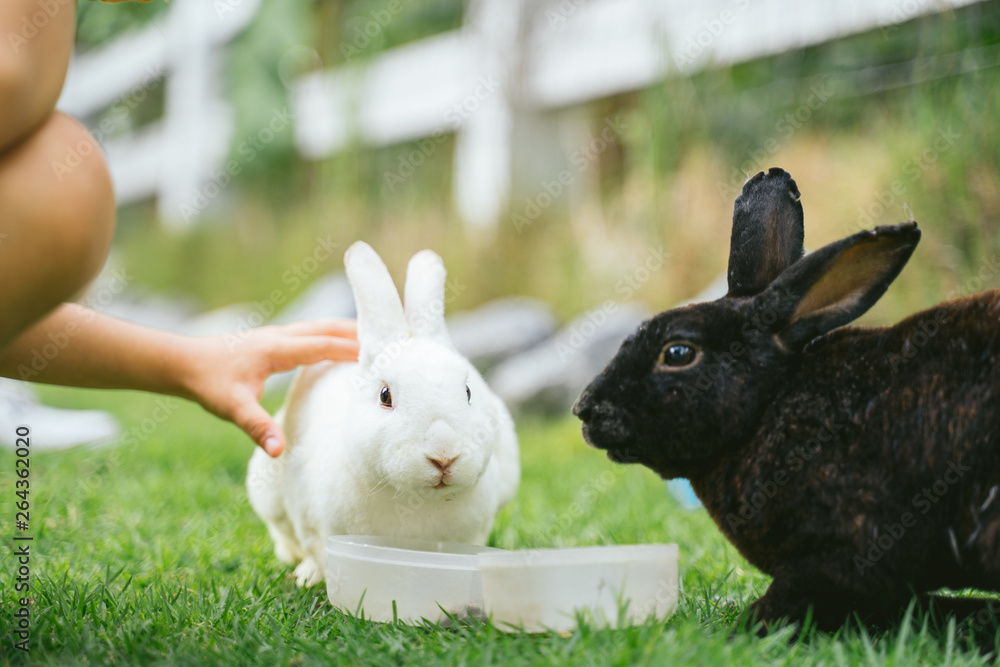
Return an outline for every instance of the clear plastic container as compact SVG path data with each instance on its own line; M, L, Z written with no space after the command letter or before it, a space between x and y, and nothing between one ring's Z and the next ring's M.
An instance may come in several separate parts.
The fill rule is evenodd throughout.
M678 599L678 548L675 544L491 552L478 554L478 565L481 573L486 612L498 627L521 629L530 632L574 630L577 626L577 614L583 615L593 625L599 627L621 627L642 622L651 617L664 620L675 611Z
M327 546L327 593L333 605L354 614L360 603L366 617L376 621L389 622L394 620L393 602L396 606L395 617L407 623L419 623L423 618L438 623L449 623L448 616L442 609L455 618L483 617L484 606L481 579L476 560L479 554L505 552L488 547L413 539L369 536L334 536L329 539Z

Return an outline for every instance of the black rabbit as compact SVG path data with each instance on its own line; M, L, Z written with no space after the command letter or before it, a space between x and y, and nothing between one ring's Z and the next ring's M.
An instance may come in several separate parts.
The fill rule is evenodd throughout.
M841 327L868 311L901 271L921 237L915 221L854 234L803 257L803 214L796 185L788 173L776 168L749 179L735 203L727 297L661 313L640 326L574 405L586 440L616 461L642 463L665 478L686 477L723 533L749 561L775 579L768 590L748 611L765 625L782 618L802 622L811 606L817 627L833 629L854 611L864 615L895 612L917 593L944 587L1000 590L1000 291L994 290L938 305L888 328Z

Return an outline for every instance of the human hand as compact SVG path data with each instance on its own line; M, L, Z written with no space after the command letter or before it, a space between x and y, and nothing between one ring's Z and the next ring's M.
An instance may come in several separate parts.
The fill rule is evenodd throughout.
M358 354L355 322L351 320L330 319L300 322L283 326L269 326L256 329L244 338L225 336L187 339L183 383L188 397L219 417L235 423L272 457L280 456L285 446L285 435L270 415L259 403L265 381L271 374L322 361L356 361Z

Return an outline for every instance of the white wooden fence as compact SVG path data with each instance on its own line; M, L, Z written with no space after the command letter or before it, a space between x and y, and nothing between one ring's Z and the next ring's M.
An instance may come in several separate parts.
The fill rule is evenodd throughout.
M155 20L140 30L122 36L101 49L77 55L72 62L58 108L83 120L109 109L113 112L101 122L91 123L91 130L103 142L119 204L156 198L160 217L166 225L183 225L186 211L212 172L222 165L229 151L233 123L230 109L223 97L222 63L224 46L250 23L259 8L260 0L173 0L164 19ZM130 131L127 112L162 80L165 90L164 114L158 122Z
M888 32L900 23L925 14L967 5L981 0L843 0L829 3L775 0L470 0L464 27L379 54L363 62L305 76L293 84L291 96L297 148L306 159L325 159L355 140L375 147L457 133L453 170L456 207L465 219L476 226L493 224L509 198L511 177L527 160L539 157L536 145L517 145L512 131L519 118L530 118L546 135L560 132L550 111L650 85L670 76L753 59L875 28ZM75 60L59 107L77 116L89 117L130 95L153 79L165 78L167 104L162 121L105 143L119 199L124 203L156 196L161 216L168 225L183 221L182 210L222 163L228 150L232 126L228 107L221 96L220 61L225 44L254 18L261 0L173 0L166 19ZM387 7L362 28L375 33L396 16Z

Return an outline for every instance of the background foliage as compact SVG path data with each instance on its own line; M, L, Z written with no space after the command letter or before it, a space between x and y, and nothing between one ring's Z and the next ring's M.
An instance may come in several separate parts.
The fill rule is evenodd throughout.
M1000 185L1000 3L993 1L733 67L713 68L691 77L673 77L656 86L554 114L584 114L595 128L610 114L621 114L629 128L617 146L601 155L582 200L550 209L520 234L506 216L492 233L471 232L459 222L451 204L451 137L405 183L390 190L384 178L415 145L406 144L374 149L358 146L318 164L299 160L285 132L242 173L221 205L209 210L207 221L187 235L176 236L160 229L148 205L122 210L118 247L122 260L153 290L182 290L198 297L207 307L265 296L287 268L309 253L318 234L330 235L345 246L359 236L375 243L395 273L419 247L435 246L453 274L471 287L459 297L456 308L469 307L501 294L523 293L549 300L565 319L612 295L615 282L642 262L651 247L663 246L673 259L636 296L658 309L695 294L724 270L732 199L747 174L778 164L790 170L799 183L807 216L806 246L813 248L858 229L915 217L925 229L924 241L901 279L865 321L887 322L953 294L968 291L968 281L997 253ZM239 115L235 142L265 125L273 110L287 105L287 82L298 72L341 64L345 45L356 45L355 33L381 6L378 0L347 2L265 2L259 20L236 41L228 64L230 94ZM462 4L457 0L410 3L351 62L360 62L388 48L461 25ZM109 6L83 2L79 29L81 44L94 44L134 25L155 19L163 5ZM793 129L781 120L803 108L818 87L831 97ZM934 151L934 141L949 131L958 135L944 151ZM902 195L891 193L894 180L902 184ZM521 199L513 200L511 212L524 208Z

